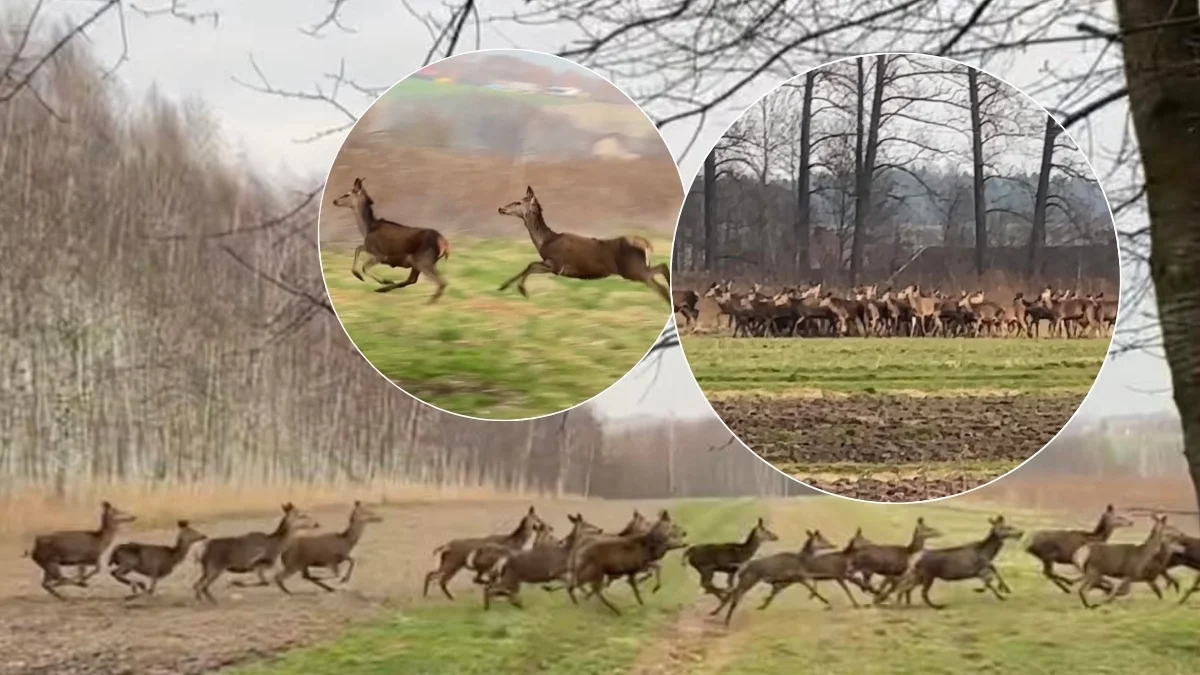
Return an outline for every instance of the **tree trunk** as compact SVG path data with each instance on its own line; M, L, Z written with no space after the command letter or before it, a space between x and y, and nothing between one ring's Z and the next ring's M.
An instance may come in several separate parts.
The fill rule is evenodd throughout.
M703 172L703 217L704 239L704 270L711 272L717 272L717 240L716 225L713 211L715 202L716 177L715 160L715 148L705 157Z
M987 233L982 132L982 124L979 95L978 71L968 66L967 71L969 86L970 113L972 128L973 180L973 192L975 231L975 242L974 261L977 275L983 276L987 255Z
M1042 263L1042 251L1046 243L1046 222L1050 177L1055 141L1062 129L1052 116L1047 115L1042 158L1035 198L1035 205L1031 232L1027 252L1026 278L1031 279L1041 271Z
M858 171L856 177L854 226L851 250L850 277L849 281L851 286L857 285L862 270L868 221L872 204L872 182L876 161L886 69L886 55L876 55L875 81L865 147L863 142L862 111L865 86L865 76L863 72L862 59L857 60L859 69L859 90L858 94L859 116L858 140L859 152Z
M1179 413L1185 455L1196 494L1200 499L1200 267L1196 263L1200 248L1200 200L1196 195L1196 158L1200 156L1200 64L1194 50L1200 35L1195 18L1198 10L1197 0L1117 0L1117 10L1123 37L1125 69L1132 119L1141 152L1150 224L1150 273L1155 289L1166 359L1172 376L1173 396Z
M801 121L800 154L797 181L797 211L795 228L797 245L796 256L796 269L799 281L806 282L811 274L810 231L811 196L810 192L811 170L811 124L813 92L816 70L810 70L805 77Z

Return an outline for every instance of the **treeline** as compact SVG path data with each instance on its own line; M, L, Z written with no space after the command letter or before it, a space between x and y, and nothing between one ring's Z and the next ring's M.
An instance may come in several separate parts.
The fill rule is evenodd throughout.
M316 197L297 200L290 186L271 185L247 167L233 165L213 118L197 103L173 104L153 94L133 103L74 41L18 97L0 104L0 331L0 494L32 488L69 498L76 486L117 483L168 490L177 485L241 486L389 481L602 496L648 496L745 494L749 485L775 495L786 489L787 479L763 480L760 461L741 451L722 452L718 476L704 448L726 442L727 434L680 428L674 469L663 472L663 441L649 432L633 438L608 433L584 408L531 422L486 424L439 413L412 400L376 374L351 346L326 301L316 254ZM13 36L2 35L0 54L11 53Z
M811 72L778 88L744 114L712 150L686 201L674 253L677 272L756 273L759 278L800 281L816 277L833 282L864 283L888 277L924 246L954 246L969 253L977 276L991 269L994 249L1016 247L1026 251L1025 277L1042 276L1047 246L1117 244L1103 193L1076 147L1054 121L1015 90L983 73L949 61L908 55L883 55L842 61Z

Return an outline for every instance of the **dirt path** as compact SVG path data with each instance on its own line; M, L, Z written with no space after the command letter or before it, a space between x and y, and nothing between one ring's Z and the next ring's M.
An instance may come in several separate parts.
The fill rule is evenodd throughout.
M290 586L297 596L289 598L273 587L242 589L230 587L226 576L213 587L220 605L200 605L192 599L190 587L197 573L194 561L185 561L175 575L163 581L151 601L122 602L126 590L105 573L93 578L91 588L65 588L69 602L56 601L39 588L40 570L29 560L20 558L25 542L0 542L0 675L175 675L204 673L333 637L348 624L420 601L421 581L435 563L432 550L450 538L498 532L511 528L529 502L457 502L380 507L386 521L368 529L356 552L359 563L350 586L331 595L297 578ZM605 529L622 527L634 507L653 513L654 503L565 500L535 503L540 513L560 531L566 531L566 514L578 511ZM195 523L196 527L211 536L236 534L252 530L270 530L275 514L266 514L261 518ZM117 541L166 542L174 536L168 529L121 534ZM476 602L478 598L465 573L450 582L462 602ZM339 530L344 526L345 511L315 511L324 528Z

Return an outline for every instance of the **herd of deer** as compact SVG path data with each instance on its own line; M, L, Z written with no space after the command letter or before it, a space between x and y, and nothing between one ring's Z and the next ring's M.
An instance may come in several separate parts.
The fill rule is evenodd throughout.
M541 205L528 185L524 198L498 208L499 214L515 217L522 220L541 259L530 263L519 273L503 283L498 290L503 291L515 283L519 292L527 298L526 279L531 275L550 274L577 279L592 280L616 276L646 284L669 301L668 289L654 277L659 273L670 283L669 267L664 263L651 265L652 245L645 238L634 235L600 239L552 230L545 221ZM364 243L355 249L351 272L362 282L364 273L380 284L376 292L387 292L414 284L423 273L438 286L428 302L434 303L442 296L447 284L437 271L436 263L449 256L450 248L447 239L435 229L408 226L377 217L374 212L373 201L363 185L364 179L355 177L351 190L333 200L333 205L351 210ZM377 264L410 270L408 278L402 281L387 281L369 273L370 268ZM360 255L365 258L359 267Z
M823 290L822 284L785 288L776 293L767 293L756 283L745 293L735 292L731 281L714 282L702 296L694 290L672 291L674 311L682 317L685 327L697 328L700 297L712 298L735 336L881 336L993 336L1040 335L1043 320L1051 336L1076 337L1111 335L1117 319L1117 302L1098 294L1081 296L1073 290L1057 290L1047 287L1032 299L1019 292L1007 306L987 299L983 291L961 291L957 298L935 290L927 296L919 286L880 292L876 285L857 288L843 294Z
M474 538L455 539L434 550L440 564L424 578L424 596L435 580L447 598L454 599L446 584L463 568L473 572L487 610L494 598L505 597L519 609L522 585L538 585L547 591L565 590L574 604L579 590L621 615L603 592L613 582L625 578L639 604L643 604L639 584L655 576L654 593L661 589L661 561L671 550L684 549L681 560L698 572L701 589L721 601L710 615L724 611L726 625L746 593L761 582L772 588L758 609L764 609L787 587L798 584L829 608L816 585L821 581L837 582L855 607L862 607L849 588L856 586L878 605L893 598L911 605L911 593L919 587L923 601L935 610L945 607L930 600L929 591L936 581L979 580L978 593L989 591L1002 601L1012 591L993 563L1006 540L1020 539L1024 533L999 516L989 519L988 533L978 541L947 548L926 548L926 543L942 534L919 517L907 545L880 545L864 537L861 527L840 550L817 530L809 530L801 549L755 557L764 543L779 540L760 517L741 542L686 545L687 532L663 509L653 522L636 510L625 528L609 534L577 514L569 515L570 531L561 540L531 506L511 532ZM280 589L291 594L284 582L296 574L328 592L343 563L348 566L339 583L348 583L356 563L351 553L367 524L382 519L359 502L355 502L345 531L298 537L297 533L320 525L288 502L273 532L253 532L234 537L208 538L181 520L174 545L124 543L113 548L107 562L112 577L132 590L129 599L153 594L157 583L174 571L196 543L205 542L198 559L202 574L192 586L196 599L217 602L208 588L224 573L256 574L256 583L232 582L235 586L268 586L267 572ZM1074 585L1084 607L1093 607L1087 593L1095 588L1107 591L1106 603L1128 594L1133 583L1146 583L1161 600L1160 579L1178 592L1182 588L1169 571L1180 566L1200 571L1200 538L1187 536L1167 523L1166 515L1153 514L1151 530L1141 544L1109 543L1112 533L1133 523L1109 505L1092 530L1041 530L1030 535L1025 550L1041 562L1043 575L1065 593ZM99 530L62 531L38 536L27 555L43 570L42 588L62 601L59 585L85 586L101 568L101 559L115 539L119 525L135 519L104 501ZM1081 575L1071 580L1055 571L1055 565L1073 565ZM1179 601L1183 604L1200 586L1200 574ZM728 576L724 589L713 582L717 572ZM62 567L76 567L75 578L65 577ZM332 576L315 576L314 570L327 570Z

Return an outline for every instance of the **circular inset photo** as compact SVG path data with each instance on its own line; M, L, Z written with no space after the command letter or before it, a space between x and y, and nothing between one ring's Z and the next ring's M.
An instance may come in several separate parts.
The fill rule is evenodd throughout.
M1037 453L1072 417L1100 373L1116 322L1120 280L1116 231L1106 198L1083 153L1044 108L1000 79L955 61L925 55L879 54L832 62L784 83L742 114L712 149L681 210L673 252L673 299L684 353L697 381L718 415L746 446L783 472L813 487L838 495L876 502L915 502L959 494L1001 477Z
M356 348L383 375L411 395L442 410L477 418L505 420L545 416L582 404L615 383L644 357L670 319L668 251L684 192L672 155L651 120L619 89L587 69L558 57L522 50L490 50L454 56L425 67L390 88L352 128L328 175L319 218L319 242L325 284L335 312Z

